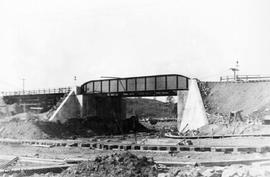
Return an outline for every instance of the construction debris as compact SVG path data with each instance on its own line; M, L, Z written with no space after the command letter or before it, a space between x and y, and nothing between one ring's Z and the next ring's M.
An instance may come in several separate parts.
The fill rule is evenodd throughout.
M80 177L87 176L104 177L104 176L111 177L157 177L158 173L157 169L153 160L151 158L150 160L145 157L139 158L129 152L125 152L118 154L116 153L111 155L101 156L97 157L94 162L83 162L79 164L64 171L60 176L71 177Z
M170 169L169 174L170 177L268 177L270 176L270 172L269 167L264 167L252 165L246 166L248 165L233 165L226 167L213 167L193 166L189 165L181 168L174 168Z
M185 139L181 141L177 144L183 146L188 146L193 145L192 141L191 140L187 140Z
M250 143L247 137L245 141L240 138L222 138L223 135L243 135L259 133L263 134L270 133L269 124L268 126L270 110L268 107L256 107L256 111L251 114L245 115L242 108L232 106L222 107L223 113L218 112L219 107L214 105L210 98L218 98L220 102L219 105L223 105L222 98L217 97L217 92L212 92L206 84L198 83L202 85L200 90L204 101L204 105L209 112L207 116L209 124L194 130L190 130L188 122L183 128L181 132L178 132L175 119L171 121L167 118L154 118L150 116L143 124L148 124L148 128L154 130L144 135L139 136L138 130L146 130L140 125L141 117L134 116L121 122L117 122L109 117L106 120L99 117L88 117L84 119L71 119L64 124L52 123L47 121L47 115L52 114L58 105L45 114L23 113L18 105L3 105L0 110L0 138L25 139L79 139L75 142L68 140L64 145L30 144L26 147L33 150L30 154L38 158L50 155L57 159L56 154L64 151L61 157L63 159L70 154L74 157L95 160L93 161L82 162L58 174L48 173L43 175L37 174L32 176L48 176L69 177L93 176L97 177L106 176L157 176L159 171L157 165L150 157L158 158L170 162L182 160L185 162L184 167L172 167L166 175L186 177L190 176L221 177L228 177L241 176L245 177L262 176L270 176L268 169L260 166L230 165L219 167L203 167L201 161L202 158L208 162L214 158L219 160L223 160L227 158L241 158L245 155L235 155L234 153L252 154L251 158L262 155L265 156L266 152L269 152L266 141L259 138ZM2 170L11 169L18 159L14 155L12 160L1 164ZM175 136L182 136L183 140L173 140L164 138L164 134ZM94 137L89 144L89 138L98 134L102 134L109 135L104 138ZM121 152L128 149L142 158L137 157L129 152L114 153L116 149ZM197 139L196 138L205 135L211 137L207 140ZM213 137L217 135L222 137L218 140ZM121 133L118 137L110 135ZM131 137L128 137L127 133L133 133ZM81 139L88 137L85 143ZM262 147L252 147L256 144ZM15 143L12 143L16 146L22 146ZM241 145L249 147L244 149ZM134 138L137 143L132 143ZM97 157L97 154L102 155Z

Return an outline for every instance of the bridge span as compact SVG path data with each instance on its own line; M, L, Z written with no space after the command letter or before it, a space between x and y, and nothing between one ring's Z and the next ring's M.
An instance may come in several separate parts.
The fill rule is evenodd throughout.
M15 103L23 107L25 111L29 111L40 112L40 113L48 111L59 102L64 95L69 93L72 89L71 87L66 87L64 88L43 89L33 90L18 91L10 92L1 92L2 98L6 104L15 104Z
M51 121L57 121L64 122L71 118L76 118L80 117L85 118L98 118L102 121L116 120L117 123L128 117L126 114L126 101L122 97L136 97L159 96L178 96L178 118L181 123L182 116L189 117L203 117L202 125L205 121L205 114L200 95L196 80L187 77L182 75L174 74L168 74L166 75L157 75L134 77L97 80L90 80L75 89L68 88L64 88L44 90L28 91L8 93L2 93L4 101L8 104L17 103L26 107L30 110L39 108L40 112L44 112L52 110L49 119ZM191 90L193 94L188 94ZM182 122L190 122L186 120Z
M125 97L144 96L160 96L177 95L177 90L188 90L189 84L189 78L185 76L173 74L163 75L144 76L136 77L120 78L101 80L92 80L84 83L81 87L82 94L102 94L108 96L121 96Z
M85 95L85 97L101 97L125 97L160 96L177 95L177 91L182 90L188 90L189 82L188 83L189 78L185 76L174 74L170 74L166 75L160 75L144 76L136 77L120 78L112 79L94 80L88 81L76 89L76 95ZM45 112L49 110L60 101L62 97L70 92L73 89L70 87L63 88L43 89L34 90L30 90L9 92L1 92L2 96L6 104L12 104L16 103L22 105L27 110L37 111L40 112ZM87 102L85 98L83 102ZM109 98L114 99L116 98Z

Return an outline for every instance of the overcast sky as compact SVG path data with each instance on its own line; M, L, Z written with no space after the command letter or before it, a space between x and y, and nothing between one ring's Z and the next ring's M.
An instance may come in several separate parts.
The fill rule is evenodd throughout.
M121 77L171 73L180 74L205 80L218 79L220 75L232 74L228 69L234 65L236 60L240 61L241 74L261 74L270 75L270 0L165 0L161 1L155 0L42 0L0 0L0 90L22 89L22 78L26 78L26 89L57 87L72 85L74 74L78 79L77 84L93 79L98 79L102 76L116 76Z

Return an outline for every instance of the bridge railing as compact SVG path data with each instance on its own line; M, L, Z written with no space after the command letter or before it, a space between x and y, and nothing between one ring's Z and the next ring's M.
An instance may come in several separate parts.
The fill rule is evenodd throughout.
M66 93L70 92L72 88L70 87L65 87L63 88L52 88L46 89L30 90L21 91L5 92L1 92L2 96L8 96L25 95L30 95L47 94L51 94Z
M235 82L240 81L244 81L259 80L265 80L265 79L269 80L270 78L269 76L252 75L251 75L237 75L236 78L235 78L231 76L226 76L220 77L220 82L226 82L237 81Z

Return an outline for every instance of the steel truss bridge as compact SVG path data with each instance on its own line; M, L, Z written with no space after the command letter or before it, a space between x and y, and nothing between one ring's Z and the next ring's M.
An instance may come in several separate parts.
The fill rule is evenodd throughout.
M92 80L85 83L81 86L81 94L99 94L109 96L122 96L126 97L145 96L160 96L177 95L177 90L188 90L189 86L188 82L189 78L185 76L174 74L167 75L161 75L145 76L137 77L119 78L100 80Z

